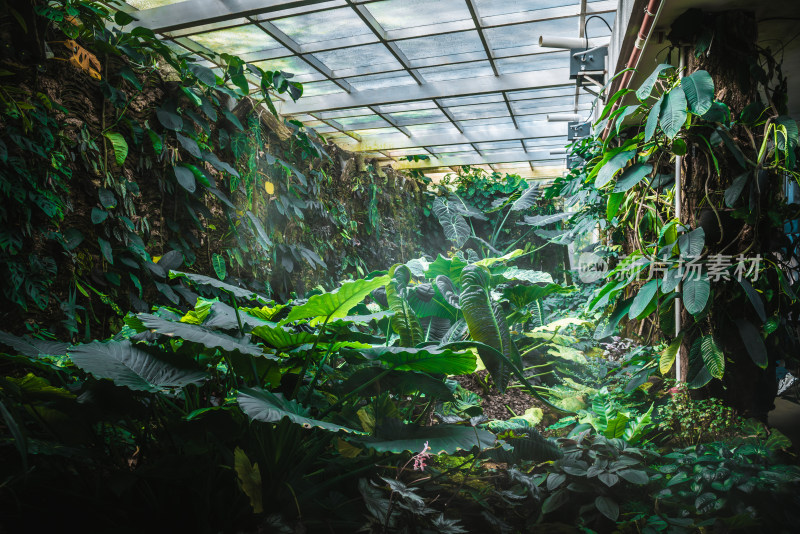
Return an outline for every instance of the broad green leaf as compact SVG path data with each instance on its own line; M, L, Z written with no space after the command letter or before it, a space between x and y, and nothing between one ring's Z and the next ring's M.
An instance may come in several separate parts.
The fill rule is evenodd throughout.
M468 374L474 372L477 364L475 355L468 351L456 352L446 348L442 349L438 348L374 347L358 351L366 358L372 360L380 360L392 369L399 371L416 371L434 374L459 375Z
M655 133L661 111L661 107L663 102L663 95L653 105L649 113L645 126L644 142L649 142Z
M524 281L535 284L536 283L552 284L553 282L552 276L548 272L520 269L515 266L508 267L499 272L498 273L495 269L493 278L498 275L507 280L513 280ZM462 287L464 284L462 274Z
M494 303L491 297L489 287L490 275L485 268L471 265L464 268L461 278L462 290L460 297L461 310L467 323L471 337L476 341L486 344L504 355L510 362L519 367L521 362L519 354L512 340L502 309ZM504 391L507 381L507 371L503 362L496 362L495 366L484 360L500 392Z
M294 307L287 318L288 322L305 319L311 319L310 323L314 325L335 318L343 318L347 316L350 310L374 290L387 284L390 279L389 275L374 278L370 280L362 279L344 283L335 291L318 295L314 295L303 305Z
M124 164L128 153L128 145L125 139L121 134L114 132L105 132L104 135L111 143L114 151L116 163L121 166Z
M700 350L702 358L706 368L712 377L722 379L725 368L725 358L723 353L711 335L707 335L702 338Z
M440 275L435 278L435 285L444 298L446 302L455 308L460 308L459 300L459 296L452 281L448 276Z
M611 181L614 177L636 154L636 150L629 150L620 152L608 160L599 170L595 183L595 187L599 189L603 187Z
M109 264L114 264L112 248L110 242L98 236L98 241L102 255Z
M457 283L460 279L463 268L469 263L457 257L446 258L439 254L434 262L431 263L425 273L425 278L434 279L439 275L443 275L448 277Z
M432 210L434 214L442 225L445 237L453 242L456 248L461 248L466 242L471 235L471 229L464 216L451 206L451 203L446 201L441 197L437 197L433 203Z
M543 501L541 512L545 514L555 511L571 500L571 492L566 488L562 488L557 490Z
M421 452L426 442L430 448L430 453L435 455L444 454L454 454L459 451L483 450L492 448L496 446L496 438L494 434L485 429L467 426L447 424L439 424L431 426L405 425L395 419L379 428L375 437L356 437L347 439L361 444L375 451L396 453L407 452Z
M176 179L180 185L190 193L194 193L196 190L196 183L194 174L191 169L184 165L174 165L173 169Z
M80 368L98 378L105 378L113 380L115 384L139 391L156 392L185 387L189 384L200 384L206 377L204 372L194 369L185 369L174 366L133 345L129 340L104 342L97 341L69 348L69 358Z
M212 256L212 266L218 278L223 282L227 276L227 272L226 263L224 258L221 254L214 253Z
M109 217L109 212L93 206L90 217L93 224L99 224L105 221Z
M630 444L636 444L651 427L651 417L654 407L652 403L647 412L639 415L630 420L622 437Z
M206 85L212 87L216 87L216 76L210 68L201 65L195 64L189 64L187 68L198 80L202 82Z
M254 513L258 514L263 512L262 487L262 480L258 463L252 464L247 456L239 446L234 451L234 470L236 471L241 489L248 497Z
M274 326L263 325L253 328L251 333L256 336L262 339L270 346L280 350L284 350L297 347L307 343L312 343L318 338L317 334L303 331L298 332L282 326Z
M637 163L628 168L620 175L614 188L614 193L626 192L639 183L643 178L651 173L653 169L652 164L647 164Z
M511 206L511 211L520 211L525 210L531 207L536 203L537 199L541 194L537 185L531 184Z
M663 72L674 67L668 64L659 64L654 70L636 91L637 98L641 101L645 101L650 96L659 77Z
M401 344L407 347L413 347L423 341L423 333L418 319L415 313L404 296L411 278L411 273L408 267L402 264L396 264L389 271L390 278L386 286L386 296L389 308L394 314L391 320L392 330L399 335Z
M698 278L692 276L683 281L683 289L682 294L684 306L692 315L696 315L703 311L710 296L710 283L707 277L702 277Z
M669 139L673 139L681 129L686 121L687 117L687 100L682 86L676 86L666 95L661 106L661 112L659 118L662 130Z
M602 495L595 498L595 506L600 513L612 521L616 522L619 516L619 505L612 498Z
M98 196L101 204L104 208L109 209L115 208L117 205L117 201L116 197L112 191L106 188L100 188L98 191Z
M758 328L749 321L745 319L736 319L735 322L740 336L747 351L754 363L762 369L766 369L768 362L768 355L766 346Z
M180 133L176 133L177 139L182 147L193 156L198 159L202 159L203 154L195 140L187 136L185 136Z
M710 74L704 70L699 70L681 79L681 82L690 111L697 115L703 115L710 110L714 99L714 83Z
M633 298L628 298L618 303L617 306L607 322L598 324L594 334L594 339L602 339L613 334L620 321L629 311L633 301Z
M306 428L316 427L335 432L343 432L353 434L363 434L363 432L331 423L311 418L307 409L299 404L294 400L288 400L280 393L272 393L265 390L254 388L240 389L237 399L238 405L247 416L254 420L269 423L276 423L285 418Z
M606 216L606 220L611 221L617 214L620 206L625 197L624 193L620 192L619 193L615 192L616 193L609 194L607 199Z
M162 107L156 111L157 117L162 126L168 130L179 131L183 128L183 120L179 115Z
M628 315L629 319L637 319L646 309L655 296L658 290L659 283L659 279L652 279L639 289L632 302Z
M659 369L662 375L666 375L671 369L674 363L677 354L681 346L683 339L683 332L671 342L669 346L662 351L659 360Z
M255 356L265 356L263 350L258 346L222 333L216 332L202 326L172 321L150 314L143 314L136 315L145 327L162 335L179 338L187 341L200 344L211 349L220 349L227 352L238 352Z
M724 191L724 201L727 206L732 208L741 195L750 175L750 172L745 172L734 179L731 185Z
M36 359L44 358L50 356L62 356L66 354L70 345L66 343L52 341L48 341L24 336L19 337L4 331L0 331L0 346L5 345L12 348L19 353L29 358Z
M681 235L678 240L679 249L682 255L686 257L697 257L701 254L705 244L705 233L703 228L697 228L689 232Z
M210 277L202 275L171 270L169 273L169 279L182 278L193 284L203 286L210 286L231 294L238 299L242 299L248 301L259 301L263 303L269 303L268 299L252 291L225 283Z
M757 291L753 287L746 278L740 276L737 280L744 290L759 317L762 322L766 322L767 318L763 300Z

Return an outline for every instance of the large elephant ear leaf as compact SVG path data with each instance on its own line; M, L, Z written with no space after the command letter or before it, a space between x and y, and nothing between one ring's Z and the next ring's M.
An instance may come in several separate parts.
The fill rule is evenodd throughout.
M288 322L305 319L312 319L308 321L313 325L327 320L346 317L351 309L359 303L374 290L387 284L390 276L379 276L371 279L362 279L343 283L340 288L332 292L314 295L304 304L293 308L287 318Z
M391 319L391 325L394 332L398 334L402 345L408 347L413 347L423 341L423 333L418 318L404 295L411 278L411 273L409 268L401 263L392 267L389 274L390 278L386 286L386 296L389 308L395 314Z
M746 349L750 355L754 363L764 370L768 364L768 355L766 346L758 328L751 322L745 319L736 319L735 321L739 334Z
M455 308L460 308L459 299L459 295L452 281L449 277L442 275L436 276L435 283L437 288L444 298L446 302Z
M348 438L378 452L400 453L405 451L421 452L427 442L432 454L453 454L461 450L468 451L475 449L483 450L493 448L496 444L496 438L494 434L484 429L469 426L446 424L440 424L429 426L406 425L395 419L390 419L378 428L374 437L360 437Z
M402 371L416 371L434 374L455 375L469 374L475 371L477 364L475 355L467 351L455 351L448 348L439 347L435 348L430 347L420 348L392 347L379 346L358 351L367 359L381 361L393 370Z
M253 420L269 423L276 423L285 418L306 428L316 427L335 432L342 432L354 434L361 434L362 432L335 424L311 418L306 409L295 401L286 399L279 393L274 394L265 390L254 388L240 390L237 399L239 406L245 414Z
M504 355L511 363L519 367L521 362L518 351L513 343L503 312L492 300L489 289L490 274L485 268L469 264L462 272L461 280L462 290L460 297L460 305L472 338L493 348ZM507 372L504 361L483 361L493 378L499 390L503 391L507 383Z
M119 342L103 342L95 341L88 344L76 346L69 350L69 355L74 364L97 378L109 378L117 385L138 391L157 392L183 387L189 384L197 384L205 380L206 376L201 370L176 367L137 347L127 340Z
M191 273L182 272L170 270L169 275L170 279L178 278L182 278L195 285L214 287L232 295L238 299L249 301L258 301L266 304L270 302L267 298L260 295L252 291L228 284L207 276Z
M136 316L146 328L162 335L179 338L186 341L200 344L210 349L220 349L227 352L238 352L255 356L264 356L262 349L255 345L222 333L216 332L202 326L168 320L151 314L140 314Z
M471 229L464 216L448 202L438 196L433 203L432 210L442 226L446 238L452 241L456 248L460 248L464 245L471 234Z

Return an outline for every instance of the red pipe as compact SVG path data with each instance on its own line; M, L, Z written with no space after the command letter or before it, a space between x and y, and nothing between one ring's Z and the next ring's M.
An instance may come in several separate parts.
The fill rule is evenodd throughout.
M636 67L655 20L655 17L663 0L649 0L635 43L625 67L627 69L632 69ZM618 90L627 88L630 83L634 73L634 70L628 70L622 74ZM609 115L613 114L619 107L622 99L618 99L615 103ZM605 127L602 137L605 138L610 130L611 121Z

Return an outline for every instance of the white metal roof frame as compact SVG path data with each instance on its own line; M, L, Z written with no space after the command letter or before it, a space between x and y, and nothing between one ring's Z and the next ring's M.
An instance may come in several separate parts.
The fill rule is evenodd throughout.
M461 165L478 165L531 177L551 178L564 172L563 157L551 155L549 150L566 145L566 123L546 122L546 113L588 113L592 100L578 93L568 71L568 53L538 47L538 37L543 33L582 38L586 16L599 15L612 23L618 0L129 0L125 8L139 20L133 24L147 27L184 49L195 53L205 64L214 67L216 54L225 52L241 56L244 60L296 74L294 79L303 83L307 94L296 102L282 101L275 103L282 115L300 120L348 150L364 152L392 163L395 167L445 171ZM604 24L592 26L590 44L609 38ZM428 161L406 161L404 155L429 155Z

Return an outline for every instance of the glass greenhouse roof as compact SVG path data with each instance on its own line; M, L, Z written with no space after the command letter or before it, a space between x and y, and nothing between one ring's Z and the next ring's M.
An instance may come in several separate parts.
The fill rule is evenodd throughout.
M205 65L214 66L214 53L232 53L262 68L289 72L304 85L304 96L296 102L274 99L281 115L299 120L346 149L378 156L398 168L425 168L430 176L466 164L539 178L549 178L561 174L565 167L564 156L550 153L566 144L567 123L546 121L548 113L577 113L588 117L593 97L577 90L568 73L569 52L538 47L539 35L582 37L585 19L596 14L612 25L618 0L127 0L126 8L140 20L137 24L153 29L180 50L194 52ZM590 40L609 37L609 29L598 20L587 27ZM429 155L427 161L407 162L409 155Z

